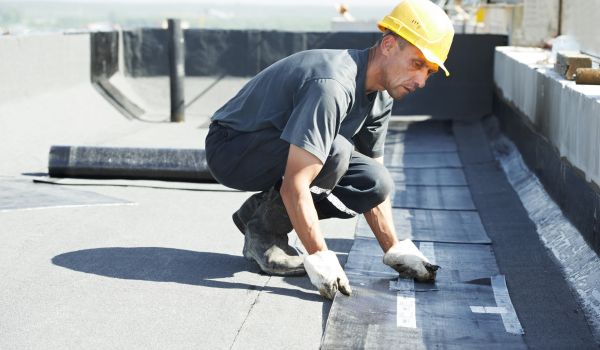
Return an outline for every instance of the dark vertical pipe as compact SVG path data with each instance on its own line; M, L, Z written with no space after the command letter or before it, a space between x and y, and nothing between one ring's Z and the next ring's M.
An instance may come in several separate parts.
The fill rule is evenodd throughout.
M563 8L563 0L559 0L558 17L558 21L557 36L562 35L562 26Z
M171 120L171 122L183 122L185 118L184 115L185 110L184 89L184 78L185 74L184 57L184 41L183 32L181 26L181 21L178 19L168 19L169 47L170 81Z

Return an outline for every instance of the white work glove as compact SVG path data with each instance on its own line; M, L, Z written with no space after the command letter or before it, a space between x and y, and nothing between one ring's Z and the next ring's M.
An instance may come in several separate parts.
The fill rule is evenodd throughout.
M312 284L318 289L320 294L324 297L332 300L338 290L342 293L349 296L352 292L349 281L338 260L334 252L329 250L316 252L310 255L306 255L304 259L304 267L309 277Z
M436 271L441 267L431 264L427 258L423 255L410 239L405 239L392 246L385 254L382 261L387 265L393 268L404 278L413 278L420 282L434 282L436 275Z

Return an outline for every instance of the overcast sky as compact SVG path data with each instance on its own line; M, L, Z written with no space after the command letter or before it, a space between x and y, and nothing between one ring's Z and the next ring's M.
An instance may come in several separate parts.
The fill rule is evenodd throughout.
M0 0L0 2L69 2L84 3L88 2L119 3L195 3L234 4L242 4L246 5L257 4L282 5L293 5L304 4L329 6L338 3L344 3L350 6L364 5L371 6L390 6L392 7L398 2L393 0L308 0Z

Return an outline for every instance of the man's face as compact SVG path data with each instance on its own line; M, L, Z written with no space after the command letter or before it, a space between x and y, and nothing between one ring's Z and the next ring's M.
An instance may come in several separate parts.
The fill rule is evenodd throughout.
M407 44L402 48L400 48L394 37L390 36L382 44L386 53L386 61L384 67L384 73L382 77L384 87L393 99L400 99L409 93L425 86L426 81L431 74L435 73L438 69L437 65L426 60L421 51L411 44Z

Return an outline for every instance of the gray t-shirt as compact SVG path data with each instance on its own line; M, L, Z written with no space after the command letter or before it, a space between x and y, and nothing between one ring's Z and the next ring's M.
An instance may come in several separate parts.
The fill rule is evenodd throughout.
M281 131L280 138L305 150L316 156L324 163L330 151L334 138L339 134L353 141L358 151L370 157L379 157L383 155L384 142L393 101L387 92L375 92L367 95L364 86L368 57L368 49L363 50L312 50L296 53L275 63L261 72L252 79L229 101L213 115L212 120L238 131L253 132L268 128L275 128Z

